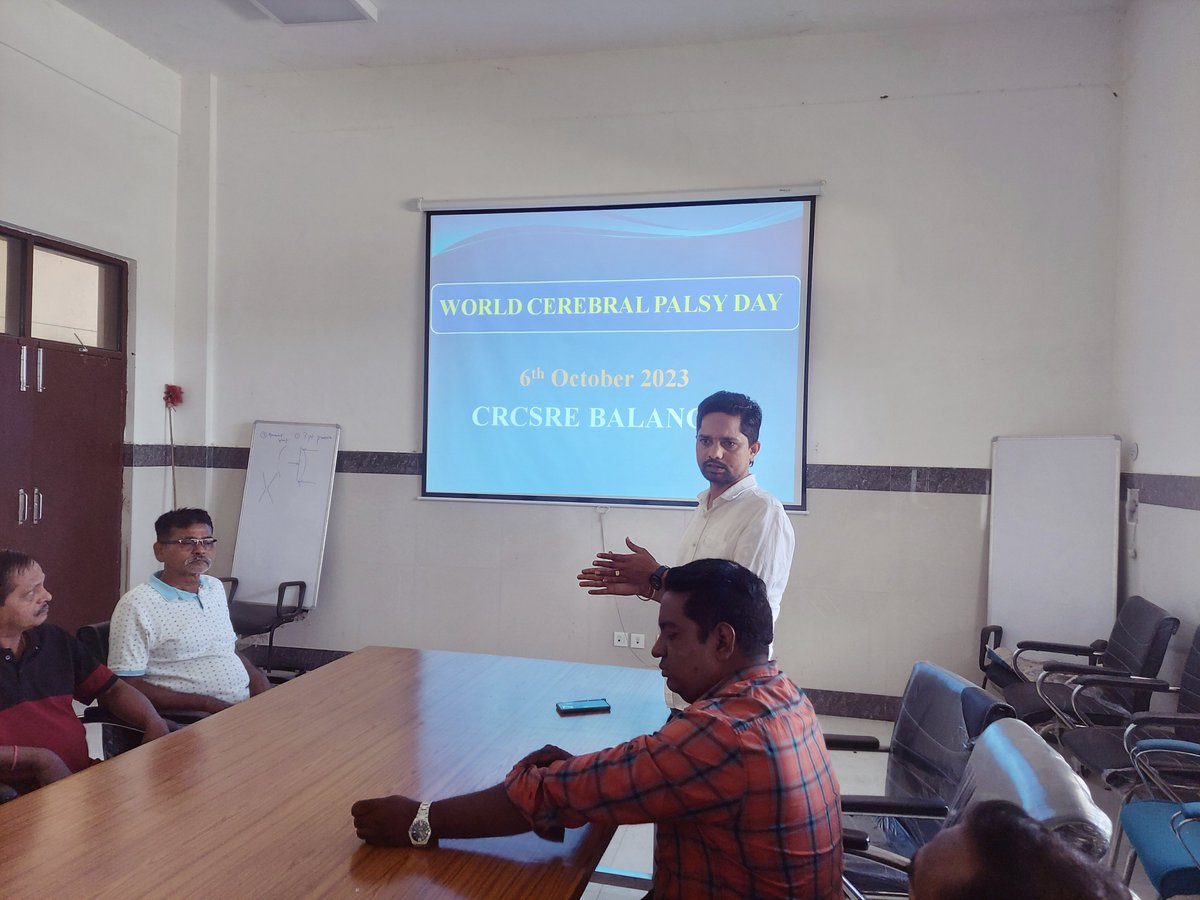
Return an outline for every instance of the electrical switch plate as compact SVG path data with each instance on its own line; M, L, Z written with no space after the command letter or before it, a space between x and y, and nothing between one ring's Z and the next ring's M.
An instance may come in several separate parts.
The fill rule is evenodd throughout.
M613 631L613 646L618 647L624 647L628 646L628 633L620 631Z

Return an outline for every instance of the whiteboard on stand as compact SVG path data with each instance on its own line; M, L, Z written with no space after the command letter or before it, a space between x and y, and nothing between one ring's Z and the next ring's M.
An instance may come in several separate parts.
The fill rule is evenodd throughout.
M1080 436L999 437L993 438L987 623L1004 627L1003 644L1012 649L1020 639L1085 644L1109 636L1116 616L1119 516L1120 438L1114 435Z
M317 600L340 435L339 425L255 421L253 430L232 569L238 580L237 601L275 606L280 582L303 581L306 585L304 608L313 608ZM286 602L295 605L294 595L289 594Z

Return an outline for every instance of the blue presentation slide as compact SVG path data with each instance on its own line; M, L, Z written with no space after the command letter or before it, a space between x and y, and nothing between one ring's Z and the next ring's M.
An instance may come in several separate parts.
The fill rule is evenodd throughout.
M762 449L753 470L761 484L789 505L801 503L801 460L812 197L783 200L597 208L428 213L428 325L425 494L429 495L618 502L691 501L705 485L695 463L696 406L717 389L747 393L763 407Z

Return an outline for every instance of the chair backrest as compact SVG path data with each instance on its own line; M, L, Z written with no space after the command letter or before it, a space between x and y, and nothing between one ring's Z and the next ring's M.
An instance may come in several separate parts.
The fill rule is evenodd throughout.
M1157 677L1171 638L1178 630L1180 623L1178 618L1170 615L1162 608L1140 596L1134 595L1125 601L1115 622L1105 651L1100 660L1102 665L1120 665L1136 676ZM1118 708L1136 711L1148 709L1151 697L1149 693L1124 691L1112 688L1103 688L1098 693Z
M915 798L948 798L956 792L976 739L993 721L1015 715L1009 705L971 682L932 663L922 661L915 664L904 692L892 737L886 777L887 796Z
M1200 626L1194 633L1192 643L1186 658L1179 685L1178 706L1178 711L1189 713L1200 713Z
M110 621L106 621L82 626L76 631L76 636L98 661L106 664L108 660Z
M988 799L1004 799L1019 805L1031 816L1093 858L1102 859L1109 850L1113 826L1107 815L1097 807L1086 784L1059 753L1025 723L1017 719L1003 719L988 727L976 742L958 791L950 803L946 827L956 824L971 805Z
M1178 618L1171 616L1162 608L1140 596L1134 595L1125 601L1114 624L1106 649L1101 658L1102 665L1121 665L1133 674L1146 677L1156 677L1163 661L1171 637L1177 632L1180 623Z

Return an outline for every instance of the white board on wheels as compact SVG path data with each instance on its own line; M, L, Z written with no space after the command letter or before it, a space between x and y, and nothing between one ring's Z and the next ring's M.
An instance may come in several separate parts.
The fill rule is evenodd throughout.
M999 437L993 438L987 623L1004 627L1004 645L1013 649L1018 641L1031 639L1084 644L1109 635L1116 615L1119 515L1120 437L1114 435L1080 436Z
M237 601L275 606L280 582L301 580L307 584L303 607L312 608L317 601L340 434L339 425L255 421L253 430L232 570L238 581ZM294 605L294 594L285 601Z

